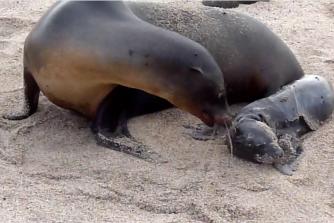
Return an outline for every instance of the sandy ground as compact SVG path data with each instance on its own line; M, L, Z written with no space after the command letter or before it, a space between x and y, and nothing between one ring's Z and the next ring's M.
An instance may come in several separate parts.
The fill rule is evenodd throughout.
M127 155L97 146L88 126L88 121L68 111L58 108L42 97L38 113L23 121L15 122L0 119L0 214L2 222L182 222L334 222L334 135L333 120L326 123L320 130L308 135L305 141L305 155L301 161L298 172L292 177L284 176L270 167L256 165L235 158L231 159L222 139L206 142L195 141L185 134L182 125L200 123L197 119L176 109L134 119L130 123L130 130L134 136L162 155L169 162L157 165L134 158ZM234 10L246 13L257 18L269 26L289 45L296 54L307 74L320 74L334 82L334 3L330 0L273 0L269 3L259 3L252 5L244 5ZM19 105L22 84L22 49L25 36L44 11L52 4L55 0L0 0L0 115Z

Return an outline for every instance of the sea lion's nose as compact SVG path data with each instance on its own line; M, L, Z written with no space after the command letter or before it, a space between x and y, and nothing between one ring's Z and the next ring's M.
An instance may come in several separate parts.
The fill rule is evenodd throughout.
M278 145L272 144L270 145L272 146L268 155L269 155L275 159L275 160L278 159L282 158L284 155L284 150L280 147Z

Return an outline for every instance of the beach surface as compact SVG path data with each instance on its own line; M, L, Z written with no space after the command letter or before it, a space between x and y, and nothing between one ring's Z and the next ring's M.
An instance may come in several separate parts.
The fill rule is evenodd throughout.
M163 157L166 162L157 164L138 159L125 154L97 146L86 119L52 104L41 95L38 112L27 119L20 121L10 121L0 118L0 214L2 222L139 222L175 223L180 222L215 223L232 222L334 222L334 120L329 120L318 130L307 135L304 142L304 155L300 161L298 171L292 176L284 176L271 167L250 163L231 156L223 138L204 142L192 139L186 132L184 125L195 125L201 122L198 119L177 109L173 109L132 119L129 124L131 134ZM297 56L306 74L317 74L325 77L334 84L334 2L330 0L272 0L249 5L244 5L232 10L248 14L263 22L282 38ZM24 39L43 13L53 4L56 0L0 0L0 115L4 114L17 108L22 100L22 59ZM193 3L178 2L173 4L190 4L194 7L201 3Z

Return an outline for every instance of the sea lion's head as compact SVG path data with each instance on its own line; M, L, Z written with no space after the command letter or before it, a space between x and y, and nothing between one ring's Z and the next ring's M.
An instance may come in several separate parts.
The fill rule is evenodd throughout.
M152 60L146 68L151 69L154 74L158 76L158 89L153 94L163 97L176 106L196 116L206 124L210 126L230 121L230 119L226 113L226 92L224 82L223 74L219 66L211 54L201 45L191 40L181 36L168 33L161 37L161 44L155 52L154 47L150 49L150 57Z
M207 57L202 59L200 65L195 65L191 64L185 71L181 71L182 75L190 77L185 81L185 87L181 87L179 95L175 99L176 104L180 103L178 107L182 108L196 116L203 121L206 125L211 126L216 125L214 124L223 125L232 121L227 112L226 92L225 89L223 75L220 69L212 58Z
M254 119L245 118L245 119L239 121L233 125L231 134L233 145L233 152L238 156L245 159L258 163L273 164L282 158L284 154L284 150L279 146L277 137L269 126L262 122Z

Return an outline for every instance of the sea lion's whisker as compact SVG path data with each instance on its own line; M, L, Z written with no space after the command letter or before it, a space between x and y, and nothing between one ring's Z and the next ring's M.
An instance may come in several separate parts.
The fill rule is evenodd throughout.
M232 163L233 165L233 152L234 152L233 148L232 139L230 134L229 129L226 123L227 122L224 122L224 126L226 130L227 134L226 135L228 142L229 145L228 145L230 149L230 154L229 165L230 167Z

